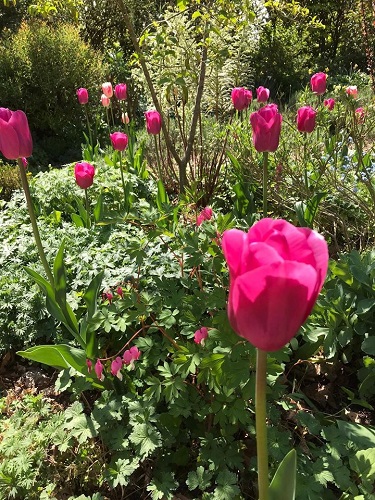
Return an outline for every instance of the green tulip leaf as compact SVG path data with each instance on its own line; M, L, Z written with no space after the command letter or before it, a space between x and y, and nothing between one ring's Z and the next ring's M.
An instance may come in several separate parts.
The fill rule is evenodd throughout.
M73 368L77 371L87 376L86 358L85 351L81 349L75 348L64 344L59 345L44 345L32 347L24 351L18 351L17 354L27 359L61 369L66 369Z
M269 488L269 500L295 500L296 482L296 465L297 455L295 450L293 449L286 455L280 464L276 472Z

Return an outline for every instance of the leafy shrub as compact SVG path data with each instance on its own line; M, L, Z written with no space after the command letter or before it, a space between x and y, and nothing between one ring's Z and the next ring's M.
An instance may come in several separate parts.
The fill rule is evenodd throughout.
M18 169L13 166L4 164L4 166L0 161L0 199L8 201L10 200L12 193L16 190L21 188L21 183L18 172Z
M49 148L50 156L57 157L72 145L70 141L74 140L76 146L80 144L81 134L82 110L76 99L76 89L83 86L88 88L94 101L98 93L97 88L103 77L103 69L100 56L81 40L77 28L70 25L61 25L53 27L35 20L29 23L23 23L17 33L0 41L0 91L2 96L1 105L13 109L22 109L27 113L31 130L43 144L45 149L48 149L48 138L58 137Z

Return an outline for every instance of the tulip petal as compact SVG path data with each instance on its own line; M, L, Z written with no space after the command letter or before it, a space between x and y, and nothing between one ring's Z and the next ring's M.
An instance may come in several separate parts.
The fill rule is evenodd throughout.
M231 229L225 231L223 235L222 242L222 246L225 257L229 267L230 272L232 276L236 276L239 274L241 267L243 250L246 245L246 233L240 230L236 229Z
M12 113L9 123L15 130L18 136L19 144L18 157L28 157L32 155L33 144L27 118L24 112L19 110Z
M292 262L282 262L268 266L264 266L239 276L231 285L231 291L229 299L229 316L232 326L237 333L245 338L255 346L266 351L276 351L285 345L297 332L306 317L310 313L318 293L316 288L317 274L314 268L307 264Z
M20 156L27 156L25 155L19 155L19 143L18 136L16 132L9 122L0 119L0 150L5 158L12 160L16 159Z

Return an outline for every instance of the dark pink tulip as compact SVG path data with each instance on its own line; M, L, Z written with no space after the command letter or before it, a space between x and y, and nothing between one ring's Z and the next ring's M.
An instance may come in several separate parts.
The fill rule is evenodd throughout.
M237 87L232 89L231 95L231 99L234 107L237 111L243 111L243 110L248 108L251 103L252 99L252 92L249 90L243 87Z
M309 106L303 106L297 110L297 127L299 132L303 132L310 133L314 130L316 123L316 116L317 112Z
M328 110L332 111L335 105L335 100L332 98L327 98L329 99L325 99L323 103L325 107L327 107Z
M159 112L155 110L149 110L144 113L146 122L146 127L148 134L154 135L158 135L160 133L162 124L162 120L161 116Z
M127 134L120 132L115 132L109 135L112 143L113 148L118 151L124 151L126 148L128 144L128 138Z
M86 189L92 185L95 173L95 169L90 163L84 162L80 162L75 165L75 170L74 170L76 181L79 187Z
M13 160L19 158L31 156L33 147L32 140L27 118L23 111L12 111L7 108L0 108L0 151L4 156L5 158Z
M88 92L86 88L79 88L76 92L79 104L83 105L88 103L89 97Z
M269 98L270 94L270 90L262 86L261 86L257 88L257 101L261 103L267 102Z
M253 141L255 149L259 152L274 152L278 147L282 121L282 117L278 110L277 104L270 104L263 107L256 112L252 113L250 117L250 121L253 132Z
M323 95L326 91L326 84L327 76L324 72L320 72L315 74L311 77L310 81L312 92L318 95Z
M123 83L122 83L115 85L115 95L118 100L123 101L121 100L126 100L127 96L127 85Z
M222 246L229 269L230 282L228 308L228 316L233 329L256 347L265 351L275 351L283 347L296 334L311 312L325 279L328 265L328 246L323 237L313 230L306 228L298 228L283 220L264 218L251 227L248 233L235 229L224 231Z

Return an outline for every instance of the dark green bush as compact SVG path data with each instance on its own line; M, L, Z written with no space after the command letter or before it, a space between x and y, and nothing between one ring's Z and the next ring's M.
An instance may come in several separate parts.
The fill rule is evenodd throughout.
M13 192L16 190L21 188L21 182L18 173L18 169L13 166L9 165L3 165L0 161L0 199L3 200L9 201Z
M31 129L36 138L43 142L42 146L49 154L50 159L58 156L74 145L79 146L82 136L83 113L76 97L76 89L83 86L88 88L92 101L98 101L98 87L104 77L101 57L80 39L78 29L70 25L49 26L38 21L23 23L16 34L3 39L0 43L0 78L1 106L13 109L22 109L27 113ZM49 140L54 144L48 149Z

